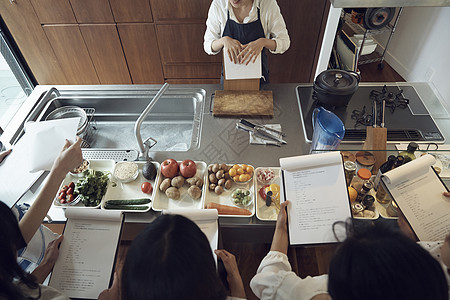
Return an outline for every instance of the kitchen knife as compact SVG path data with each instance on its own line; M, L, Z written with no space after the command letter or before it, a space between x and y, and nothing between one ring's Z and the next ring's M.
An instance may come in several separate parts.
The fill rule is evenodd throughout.
M257 126L253 127L249 126L248 125L241 122L238 122L237 124L236 122L237 128L245 130L253 133L255 136L260 137L264 139L269 139L283 144L287 144L286 141L267 132L262 129L258 128Z
M281 132L281 131L273 129L273 128L268 127L264 125L256 124L250 122L244 119L241 119L240 122L245 125L250 127L255 128L255 127L260 128L266 131L270 131L280 135L284 137L286 135Z

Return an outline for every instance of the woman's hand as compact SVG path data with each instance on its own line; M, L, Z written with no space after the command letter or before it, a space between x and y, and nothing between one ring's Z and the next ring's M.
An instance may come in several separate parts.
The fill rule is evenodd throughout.
M275 50L276 46L276 41L265 38L260 38L245 45L244 45L238 57L240 63L248 65L250 62L254 63L259 55L260 55L264 48L267 48L273 51Z
M286 208L291 202L287 200L280 204L280 211L277 220L275 230L271 247L271 251L277 251L283 253L287 255L289 240L288 242L287 221L287 213Z
M57 171L61 172L64 176L70 171L81 165L82 159L81 142L82 142L81 138L77 136L76 142L72 144L71 142L67 140L61 152L55 161L52 167L52 171Z
M235 256L229 252L225 250L218 250L220 249L216 250L215 249L215 253L219 259L221 259L227 272L227 280L229 284L232 298L233 297L246 298L245 291L242 280L236 261Z
M240 53L243 47L239 41L231 38L227 36L220 38L223 39L224 50L228 55L231 61L236 64L240 62L238 56Z
M12 149L10 149L6 151L0 153L0 163L3 161L5 157L9 155L12 151Z
M63 239L62 235L56 239L52 241L48 244L44 254L44 258L40 265L31 273L36 279L37 282L42 284L48 276L53 268L59 255L59 246Z
M115 271L114 276L113 283L111 287L111 288L105 290L100 293L98 297L99 300L119 300L120 298L120 289L119 278L116 272Z

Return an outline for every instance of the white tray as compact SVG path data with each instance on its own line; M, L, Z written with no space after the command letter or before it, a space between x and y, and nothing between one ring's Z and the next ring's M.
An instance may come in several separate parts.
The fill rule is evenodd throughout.
M100 208L102 200L97 206L93 207L86 207L81 201L74 205L62 205L57 198L59 192L64 185L68 185L71 182L77 183L81 178L76 176L74 176L68 173L58 189L58 193L53 202L53 207L64 208L70 207L79 208ZM111 173L107 176L111 179L111 175L114 169L115 161L113 160L90 160L89 169L100 171L104 171ZM105 195L103 197L104 199L110 187L111 181L109 179Z
M368 220L375 220L379 218L380 216L380 214L377 208L376 202L377 203L376 199L375 198L373 210L375 214L375 216L371 218L367 217L355 217L352 213L352 217L355 219ZM375 197L375 193L373 189L370 192L371 195Z
M225 189L221 195L217 195L214 191L208 189L207 187L206 191L204 207L206 207L208 203L212 202L224 205L232 206L233 207L244 208L250 211L252 215L223 215L219 214L219 216L228 217L250 217L254 216L255 212L255 190L254 188L253 177L249 182L245 183L237 183L233 181L233 186L229 190ZM236 188L243 188L249 190L252 198L252 202L248 207L243 207L235 205L232 201L231 192ZM209 179L207 175L207 182L206 186L209 187ZM255 172L252 176L254 177ZM228 166L235 165L233 164Z
M264 184L257 180L256 176L254 176L255 193L256 203L256 215L259 220L266 221L276 221L279 213L279 205L278 207L273 203L268 207L265 202L259 194L259 190L266 184ZM256 172L260 169L270 169L274 171L275 175L274 179L270 183L278 184L280 187L280 203L284 202L284 193L282 189L281 178L281 171L280 167L260 167L255 170L255 175L257 174Z
M152 206L153 210L157 211L161 211L164 209L186 209L195 208L199 209L203 208L203 204L206 191L206 178L207 170L206 163L202 161L195 161L197 168L197 172L195 176L201 177L204 183L202 189L202 194L200 199L193 199L188 195L187 191L189 187L187 183L186 183L179 189L180 193L180 199L176 200L169 198L164 193L159 190L159 186L165 178L161 173L158 179L157 184L154 188L158 189L157 190L154 196L154 201L153 199ZM179 160L178 163L182 163Z
M116 185L110 184L105 196L102 201L101 208L107 210L111 210L105 208L106 201L111 200L125 200L145 198L150 198L153 202L157 188L154 182L157 182L160 175L160 163L152 161L153 165L156 167L157 173L155 180L147 180L142 174L142 169L146 162L144 161L133 161L138 164L139 170L139 175L135 180L128 183L122 183L113 179L112 181L116 183ZM153 191L150 196L150 194L143 193L141 190L141 185L145 182L150 182L153 187ZM126 212L147 212L151 209L152 203L149 203L141 206L148 206L148 209L142 210L120 210Z

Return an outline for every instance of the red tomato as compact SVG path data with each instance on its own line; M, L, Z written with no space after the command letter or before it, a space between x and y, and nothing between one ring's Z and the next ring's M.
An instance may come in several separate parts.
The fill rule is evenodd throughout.
M69 203L73 201L74 197L74 195L72 194L67 194L66 197L66 201Z
M153 188L150 182L144 182L143 184L142 182L141 188L142 192L147 194L151 194L153 190Z

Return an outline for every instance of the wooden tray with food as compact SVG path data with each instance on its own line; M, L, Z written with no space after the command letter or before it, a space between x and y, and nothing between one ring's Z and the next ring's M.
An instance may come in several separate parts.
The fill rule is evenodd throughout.
M167 159L160 165L160 175L155 187L156 190L152 204L153 210L158 211L166 209L203 208L204 196L206 191L206 187L204 183L206 181L207 167L205 162L201 161L183 160L185 161L176 161L172 159Z
M207 188L204 207L210 209L218 209L219 216L232 217L252 217L255 213L253 176L254 172L253 166L244 164L229 165L222 163L208 165Z
M153 161L143 161L127 162L125 161L116 163L112 176L111 183L101 204L101 208L107 210L119 210L125 212L148 212L151 208L154 197L157 189L155 185L160 175L160 163Z
M53 206L61 208L71 207L80 208L99 208L106 193L109 188L111 175L114 169L115 164L114 160L84 160L82 166L67 174L61 185L53 202Z
M281 169L278 167L260 167L255 169L254 183L256 192L256 214L257 218L263 221L276 221L277 219L280 208L280 203L284 201L284 194L282 190L281 179Z

